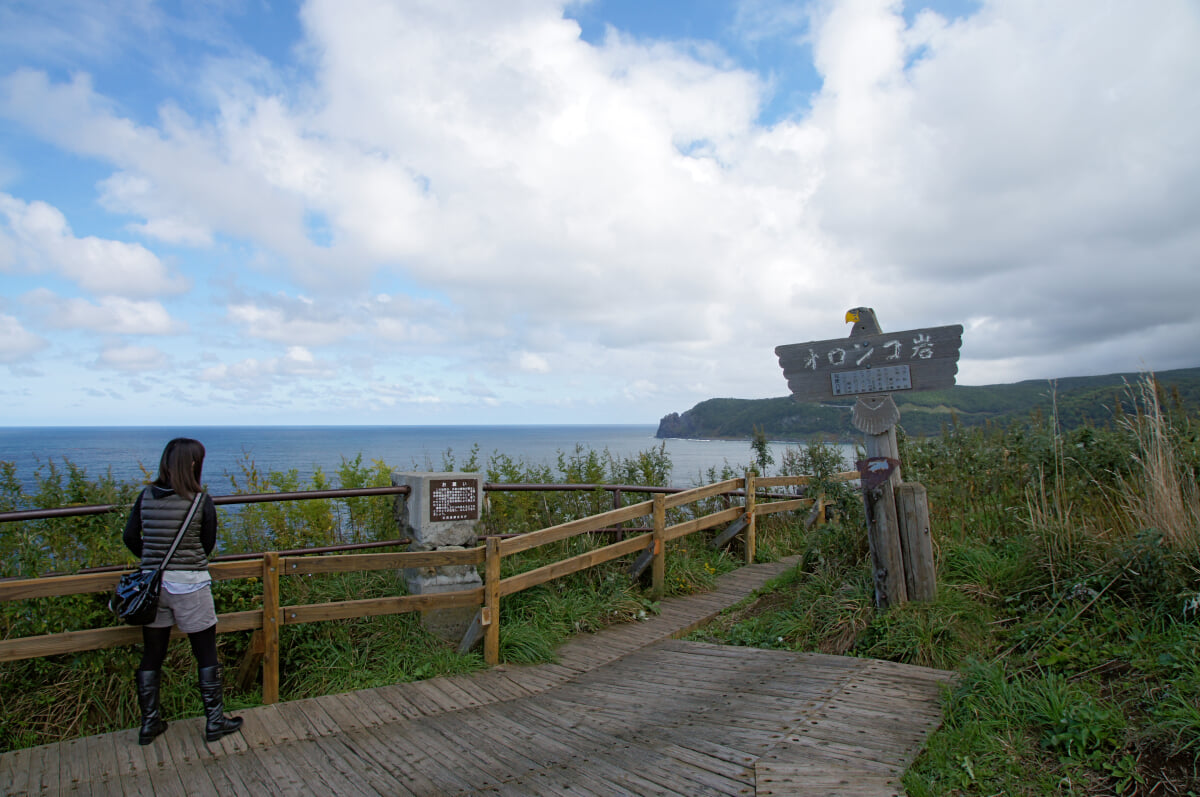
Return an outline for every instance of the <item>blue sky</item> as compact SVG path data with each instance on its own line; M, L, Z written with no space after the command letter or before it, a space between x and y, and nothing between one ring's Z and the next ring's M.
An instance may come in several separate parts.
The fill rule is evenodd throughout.
M369 0L158 2L151 0L0 2L0 425L647 423L713 396L763 397L787 394L774 346L843 335L846 309L873 305L885 330L964 324L960 384L1200 366L1200 47L1200 6L1191 0L1096 0L728 2Z

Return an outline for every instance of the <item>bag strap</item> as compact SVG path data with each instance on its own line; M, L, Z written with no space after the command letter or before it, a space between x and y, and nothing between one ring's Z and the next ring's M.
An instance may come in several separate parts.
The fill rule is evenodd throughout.
M188 528L203 497L204 491L196 493L194 497L187 514L174 538L173 542L158 566L157 571L161 571L165 569L170 560L173 556L182 538L184 531Z

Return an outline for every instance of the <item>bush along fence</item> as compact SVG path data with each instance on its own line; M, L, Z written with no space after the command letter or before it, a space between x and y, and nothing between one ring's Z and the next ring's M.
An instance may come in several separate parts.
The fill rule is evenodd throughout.
M743 478L728 479L688 490L630 485L479 485L476 474L396 474L392 487L213 497L218 504L395 494L398 519L410 537L377 545L409 544L411 550L367 553L264 552L210 563L213 581L237 579L261 583L262 608L219 614L217 633L254 632L248 654L242 661L240 679L252 678L261 663L263 703L279 700L280 628L285 625L420 612L431 630L454 628L461 633L460 651L466 652L482 639L485 662L493 666L500 661L500 605L504 597L624 557L635 557L629 572L635 579L648 570L652 600L664 597L667 543L713 528L726 527L709 542L716 548L740 538L746 564L755 561L756 518L775 513L802 512L807 525L823 522L827 503L823 494L803 495L809 476L757 477L752 471ZM482 504L481 489L495 491L575 490L613 493L617 508L528 533L465 538L452 545L439 544L427 532L439 526L472 528ZM303 605L282 605L280 577L390 570L404 570L410 594ZM0 640L0 663L141 643L140 627L117 626ZM0 580L0 602L109 592L125 570L115 568L77 574ZM531 568L520 554L580 537L591 538L586 551ZM106 506L0 513L0 522L28 519L49 512L62 516L124 511L124 507ZM650 494L652 499L620 507L622 493ZM857 470L833 474L833 482L859 479ZM442 622L446 615L467 619L459 626ZM637 519L649 519L649 526L622 527ZM570 546L559 546L554 552L570 552ZM596 532L608 532L606 545ZM502 578L502 567L515 573Z

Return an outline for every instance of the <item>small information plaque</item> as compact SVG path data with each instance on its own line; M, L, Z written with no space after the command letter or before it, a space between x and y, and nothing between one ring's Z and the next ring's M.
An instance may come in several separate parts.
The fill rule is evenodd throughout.
M833 396L855 395L859 394L889 392L900 390L907 390L912 388L909 365L898 365L851 371L838 372L831 374Z
M478 504L479 481L475 479L464 479L446 480L430 480L430 521L438 522L479 519Z

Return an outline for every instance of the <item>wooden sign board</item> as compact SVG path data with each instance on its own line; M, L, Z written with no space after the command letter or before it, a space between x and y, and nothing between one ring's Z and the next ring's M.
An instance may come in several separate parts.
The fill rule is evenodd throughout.
M941 389L954 386L963 329L962 325L955 325L778 346L775 351L794 398L800 401L820 401L859 395Z

